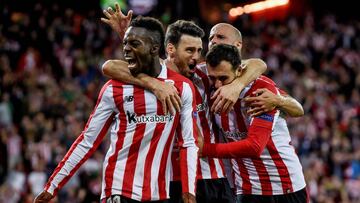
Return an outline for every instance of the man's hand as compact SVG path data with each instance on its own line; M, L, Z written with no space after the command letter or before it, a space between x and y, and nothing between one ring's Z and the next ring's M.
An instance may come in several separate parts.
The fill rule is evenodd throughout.
M193 195L189 193L183 193L182 196L183 202L186 203L196 203L196 197Z
M38 195L35 199L33 203L46 203L50 201L53 197L53 195L46 191L44 191Z
M231 82L233 83L231 83L223 86L217 89L211 98L211 99L215 99L214 103L212 104L211 111L218 113L222 113L224 112L229 113L232 108L239 98L242 87L241 89L238 83Z
M169 82L162 82L155 79L154 80L155 84L153 86L152 92L154 93L158 100L162 103L163 111L165 115L169 112L173 115L175 115L177 110L177 112L180 112L181 104L181 99L177 90L174 85Z
M133 11L131 10L129 10L126 16L123 14L118 3L116 3L115 6L115 13L111 7L110 7L106 10L103 11L104 15L108 18L101 18L101 21L109 25L113 30L119 34L121 40L123 40L125 33L125 32L129 25L132 17Z
M253 94L258 96L249 96L243 99L247 103L245 104L251 108L246 112L253 117L258 116L264 113L269 112L276 108L278 103L280 99L281 101L281 97L280 95L276 95L269 90L265 88L261 88L263 89L257 89Z

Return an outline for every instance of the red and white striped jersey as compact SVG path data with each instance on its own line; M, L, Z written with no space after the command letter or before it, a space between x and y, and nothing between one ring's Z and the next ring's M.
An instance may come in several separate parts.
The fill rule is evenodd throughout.
M210 94L211 92L209 79L207 73L206 63L202 63L197 65L194 76L192 77L192 81L195 87L196 104L197 116L197 125L204 138L204 141L210 143L218 143L218 135L214 135L219 131L214 131L212 121L214 120L213 115L210 111ZM204 157L206 158L199 158L198 168L198 172L197 179L211 179L224 178L225 174L224 167L221 159ZM179 174L178 151L176 145L172 153L173 174L173 180L180 180Z
M180 148L181 176L183 192L189 192L195 195L197 160L197 152L195 122L196 113L195 109L194 88L191 81L163 66L157 79L173 82L180 94L183 105L180 112L173 116L163 114L161 104L152 93L136 86L113 80L109 80L102 88L96 105L83 131L73 144L64 158L57 167L45 187L46 191L55 194L85 161L89 158L99 145L110 127L110 145L103 164L103 177L101 198L107 197L118 194L139 201L150 201L168 199L171 168L170 158L176 130L178 142Z
M279 110L275 110L271 112L255 117L249 117L246 113L247 109L241 99L251 94L257 89L262 88L266 88L276 94L280 94L274 82L267 77L261 76L242 91L239 99L235 105L233 110L228 114L215 115L216 123L219 127L221 136L229 143L223 144L204 145L203 154L212 157L228 158L235 157L240 157L231 159L232 166L234 173L234 178L237 194L272 195L286 194L298 191L302 189L306 186L300 162L291 143L291 140L285 119L279 116ZM255 148L254 152L251 151Z

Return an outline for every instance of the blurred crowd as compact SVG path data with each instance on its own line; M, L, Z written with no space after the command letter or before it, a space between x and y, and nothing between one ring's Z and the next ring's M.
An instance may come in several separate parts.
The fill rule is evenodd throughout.
M0 14L0 161L0 203L32 202L34 196L42 190L49 176L83 128L95 104L99 90L107 79L102 76L100 67L105 60L119 57L117 35L100 22L101 12L92 10L81 14L70 8L63 9L57 5L47 6L36 4L26 12L15 12L5 6ZM239 20L238 24L244 38L243 57L261 57L268 65L267 75L303 105L305 112L305 116L295 119L287 118L293 143L301 160L306 178L312 203L341 203L360 202L360 37L360 21L341 22L332 15L316 17L310 13L301 18L290 17L284 22L252 22L248 20ZM95 153L81 168L59 193L56 202L98 202L101 188L101 173L102 161L108 146L108 140L104 140L100 147Z

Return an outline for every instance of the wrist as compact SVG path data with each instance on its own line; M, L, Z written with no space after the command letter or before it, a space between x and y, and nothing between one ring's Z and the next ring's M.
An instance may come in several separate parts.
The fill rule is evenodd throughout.
M242 89L243 90L246 86L245 82L241 80L243 79L240 77L239 77L234 80L234 84L236 88L236 89L240 90L240 93Z
M282 108L285 102L285 97L284 97L280 95L278 95L276 101L275 105L274 103L275 107L276 108Z

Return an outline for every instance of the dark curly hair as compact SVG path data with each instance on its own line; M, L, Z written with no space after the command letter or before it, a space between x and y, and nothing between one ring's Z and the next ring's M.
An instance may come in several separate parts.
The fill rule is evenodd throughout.
M213 46L207 54L206 57L206 61L211 67L215 67L219 65L221 61L225 61L229 62L232 66L232 70L236 70L241 64L241 58L238 50L235 46L224 44L218 44L214 46Z

